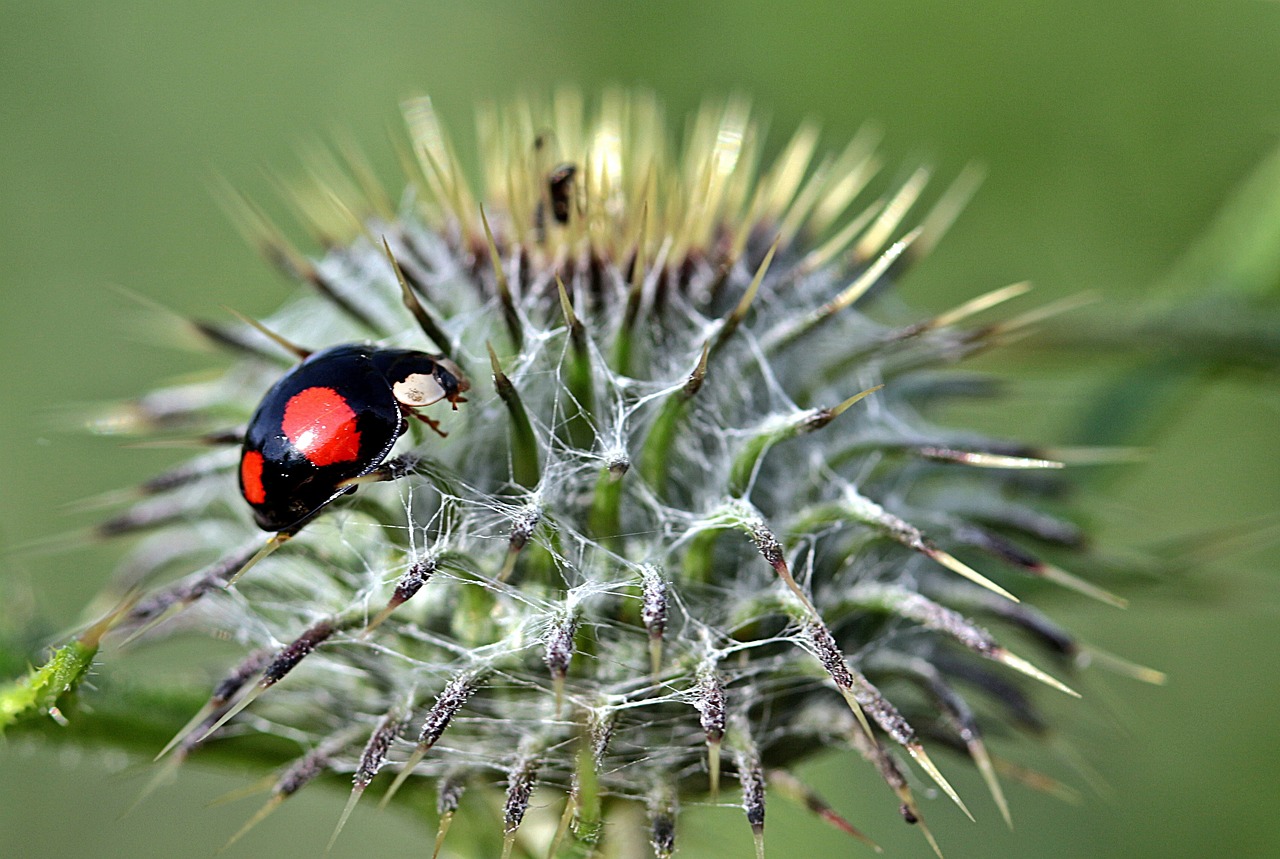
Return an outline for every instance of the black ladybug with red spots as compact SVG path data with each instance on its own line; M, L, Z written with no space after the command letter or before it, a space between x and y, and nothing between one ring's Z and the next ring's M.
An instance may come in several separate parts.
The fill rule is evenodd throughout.
M406 430L409 415L423 421L443 437L436 421L416 411L443 400L457 408L470 384L458 366L447 358L418 351L346 343L308 355L267 392L247 427L240 462L240 488L261 529L280 532L296 531L328 503L355 488L353 480L369 474L381 465L398 439Z

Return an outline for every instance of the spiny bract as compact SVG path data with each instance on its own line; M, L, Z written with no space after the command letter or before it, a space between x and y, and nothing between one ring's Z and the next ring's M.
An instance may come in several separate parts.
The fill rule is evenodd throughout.
M145 641L191 633L231 638L246 652L167 749L172 766L208 744L263 733L296 741L299 759L282 770L258 819L326 771L354 778L350 808L384 768L387 788L436 784L442 834L469 788L501 794L505 853L590 855L608 847L604 824L614 809L632 802L646 811L654 854L672 855L680 800L720 794L722 771L738 780L740 801L762 854L766 788L797 799L853 835L865 838L788 771L798 761L833 746L857 750L936 849L909 784L923 775L964 808L932 757L939 747L968 755L1008 819L998 772L1043 786L1054 782L989 754L979 728L1043 730L1018 673L1074 696L1073 690L1003 646L974 616L1023 632L1067 671L1086 648L1014 595L1038 577L1115 604L1119 599L1034 555L1082 548L1080 529L1042 509L1061 462L1048 452L931 425L924 412L947 397L987 392L986 383L937 369L1026 331L1038 313L968 328L961 324L1026 290L1007 286L933 318L904 323L879 298L942 235L976 180L966 171L911 230L903 227L926 187L923 169L872 202L859 202L878 165L865 134L837 155L815 160L817 129L804 125L771 164L762 164L763 137L743 100L716 102L695 115L674 148L657 101L643 93L606 93L590 115L577 92L480 111L477 159L461 158L426 98L407 104L409 192L394 206L356 155L320 160L289 195L325 251L314 262L293 249L252 203L229 195L255 244L313 290L266 321L266 329L308 348L358 340L443 353L471 377L470 401L439 413L446 439L412 428L385 464L268 558L235 483L237 430L284 366L280 346L255 328L200 324L197 330L240 355L219 380L160 391L133 404L111 428L199 431L217 450L145 485L146 498L103 527L106 533L149 532L126 567L129 581L216 561L143 597L124 623ZM565 796L559 827L519 828L535 787Z

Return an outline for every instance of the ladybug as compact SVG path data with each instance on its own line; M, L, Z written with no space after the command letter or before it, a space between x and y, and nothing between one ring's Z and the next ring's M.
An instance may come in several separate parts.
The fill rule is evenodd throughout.
M404 349L387 349L348 343L309 354L266 393L246 429L240 462L239 485L260 529L287 534L298 530L328 503L356 489L352 481L378 469L406 428L409 415L420 419L443 437L438 422L416 411L445 399L456 409L470 383L454 362L442 356Z

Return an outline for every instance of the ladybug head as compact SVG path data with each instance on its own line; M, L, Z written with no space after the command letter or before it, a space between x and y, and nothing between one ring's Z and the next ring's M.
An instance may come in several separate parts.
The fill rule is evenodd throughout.
M460 401L465 401L459 396L470 388L470 382L455 362L447 358L438 357L434 360L436 365L434 375L436 380L446 392L445 398L455 405Z
M404 407L416 409L444 400L456 405L461 399L461 394L470 388L469 381L455 363L447 358L409 350L381 350L372 357L392 390L395 399Z

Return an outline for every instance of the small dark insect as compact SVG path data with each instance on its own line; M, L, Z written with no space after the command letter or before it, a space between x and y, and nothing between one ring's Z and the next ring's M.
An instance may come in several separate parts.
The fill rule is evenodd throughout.
M574 163L564 162L552 167L547 166L555 163L556 156L554 139L548 131L535 137L533 147L535 155L536 173L545 176L545 184L534 212L534 226L540 237L544 236L546 225L546 214L549 210L554 221L562 226L568 224L574 208L574 182L578 168Z
M573 202L573 187L577 168L574 164L566 163L558 166L549 173L546 180L552 215L556 222L563 225L568 223Z

